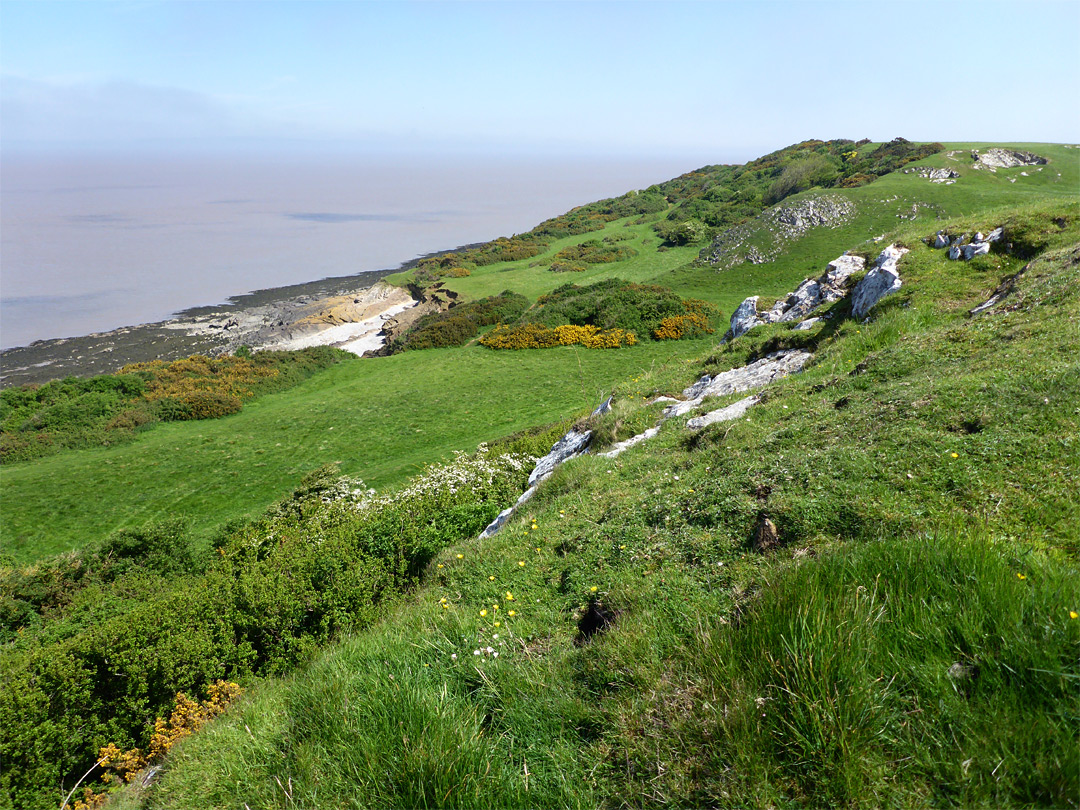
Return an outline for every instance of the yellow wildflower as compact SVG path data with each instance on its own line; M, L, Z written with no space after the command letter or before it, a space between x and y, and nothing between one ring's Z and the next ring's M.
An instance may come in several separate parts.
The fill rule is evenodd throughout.
M490 580L488 581L493 581L495 580L495 576L494 575L490 575L488 579Z
M497 621L495 621L494 624L495 627L499 627L501 626L501 622Z
M1018 579L1023 580L1027 578L1025 574L1021 573L1017 573L1017 575Z
M955 452L953 452L949 455L953 458L958 458L958 454Z
M590 587L590 592L594 593L598 590L597 586L594 586Z
M457 560L458 559L463 559L464 555L460 553L456 555Z
M481 617L485 617L488 615L488 611L486 609L482 609L479 614Z
M507 601L513 601L514 599L512 592L508 591L505 594L505 596Z
M525 565L525 561L520 559L518 563L519 567L524 567Z
M1069 614L1070 619L1077 619L1080 615L1075 610L1071 610L1070 609ZM513 615L513 613L511 610L511 615Z
M509 611L508 612L508 616L512 617L516 615L516 611L512 610L511 610ZM1075 618L1075 612L1072 617Z

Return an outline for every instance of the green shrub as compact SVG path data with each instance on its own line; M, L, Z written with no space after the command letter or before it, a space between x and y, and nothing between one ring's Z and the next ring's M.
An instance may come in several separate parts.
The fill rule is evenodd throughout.
M464 344L477 335L480 327L517 320L529 305L528 298L509 291L505 291L499 295L454 305L446 311L431 313L420 318L406 334L396 339L389 347L390 352L457 346Z
M340 479L331 467L317 470L263 519L241 526L220 540L210 562L193 555L177 521L116 534L100 546L49 560L27 570L0 569L0 611L6 644L0 664L0 786L1 804L32 810L59 806L62 785L72 785L94 763L99 749L110 742L124 749L146 745L154 718L167 714L178 691L197 695L218 679L288 671L338 634L369 625L389 601L415 583L431 558L445 547L477 532L521 492L534 458L492 454L483 447L473 456L460 455L449 464L430 467L398 491L379 496L358 480Z
M528 311L522 318L522 323L537 323L552 327L568 324L578 326L592 325L604 330L621 329L639 336L652 335L666 318L685 315L691 311L700 312L708 322L719 315L715 307L704 302L684 300L668 288L652 285L641 285L614 278L581 287L571 284L563 285L538 299L537 306Z
M569 246L557 252L554 258L558 261L574 264L580 263L591 264L609 263L623 261L638 254L635 250L626 246L615 245L599 240L593 239L574 245Z

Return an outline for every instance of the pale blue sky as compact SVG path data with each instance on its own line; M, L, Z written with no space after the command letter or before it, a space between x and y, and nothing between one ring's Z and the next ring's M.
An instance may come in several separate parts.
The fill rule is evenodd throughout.
M593 154L684 155L708 161L747 159L806 138L1037 141L1074 141L1080 138L1080 2L646 2L570 3L188 2L0 1L0 136L6 149L28 144L69 148L110 144L220 145L225 140L391 149L501 151Z

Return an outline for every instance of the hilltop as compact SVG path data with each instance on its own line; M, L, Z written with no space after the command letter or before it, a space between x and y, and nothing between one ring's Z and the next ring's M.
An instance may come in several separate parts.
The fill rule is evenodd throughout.
M453 292L378 358L340 358L220 419L167 422L105 447L66 450L3 466L5 549L19 556L0 578L4 601L3 784L12 806L55 806L111 742L113 774L148 764L119 750L153 747L154 780L133 780L113 806L420 806L1075 805L1078 767L1074 710L1080 630L1077 386L1080 381L1080 162L1073 148L1042 144L912 144L900 142L807 141L740 167L704 167L667 183L575 209L527 233L430 259L388 281ZM515 511L504 513L538 477L533 464L555 444L589 451L556 467ZM224 715L174 746L197 717L220 714Z

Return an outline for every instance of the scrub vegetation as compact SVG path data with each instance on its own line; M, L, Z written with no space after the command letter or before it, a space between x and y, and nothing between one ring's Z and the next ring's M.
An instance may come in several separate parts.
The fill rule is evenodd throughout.
M721 270L694 260L702 245L674 245L663 233L674 210L712 191L733 218L740 188L719 166L711 186L696 172L670 182L684 197L670 200L661 187L580 208L546 224L535 254L440 278L470 302L508 290L503 327L634 329L639 341L609 353L572 346L502 353L474 344L337 364L220 420L164 425L119 448L72 450L3 467L5 493L22 486L18 508L5 496L5 541L14 516L26 538L0 573L3 656L0 707L1 806L55 808L89 770L76 796L89 803L108 792L110 807L465 807L852 806L1075 807L1080 790L1077 685L1080 680L1080 428L1080 167L1068 148L1020 144L1050 159L1043 172L973 171L933 144L804 143L755 162L759 196L789 175L848 196L859 213L840 227L805 233L773 261ZM693 432L676 416L652 439L613 459L589 454L560 467L493 537L477 539L482 526L519 496L533 462L573 425L593 428L595 451L656 425L664 396L785 347L814 352L805 370L768 387L745 417ZM666 341L674 319L700 315L711 329L746 296L780 297L845 250L876 254L875 237L910 248L899 264L904 286L857 322L846 298L826 307L812 329L772 323L722 345L707 330ZM170 745L151 781L97 761L150 763L156 733L220 698L223 682L244 688L216 718ZM635 257L590 265L569 285L546 269L559 251L592 240L634 247ZM1005 234L990 253L961 263L928 246L935 233L987 233L1000 226ZM108 508L83 502L93 479L120 463L137 467L152 486L110 489ZM209 478L226 480L187 522L170 520L167 493ZM262 478L255 513L237 511L231 472L258 481L263 458L294 479ZM57 556L58 499L80 504L83 533ZM907 161L962 171L953 187L886 170ZM164 449L187 461L160 480L150 463ZM227 446L231 458L199 454L206 439ZM132 515L133 525L109 527L103 512ZM601 418L586 415L610 393L615 407ZM981 315L969 312L998 291L1004 298ZM755 541L766 518L776 529L768 542ZM862 172L876 181L848 188L844 183ZM686 416L731 404L736 393ZM841 169L830 179L815 154Z

